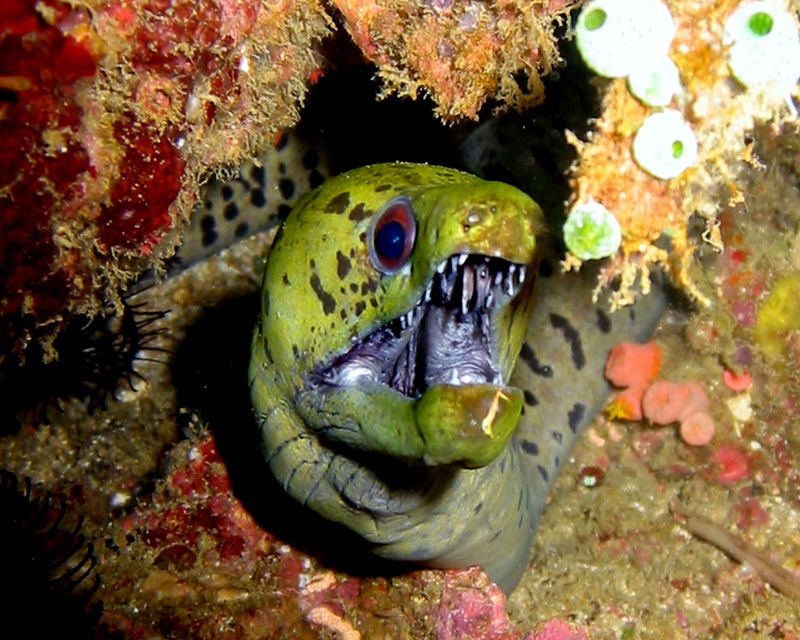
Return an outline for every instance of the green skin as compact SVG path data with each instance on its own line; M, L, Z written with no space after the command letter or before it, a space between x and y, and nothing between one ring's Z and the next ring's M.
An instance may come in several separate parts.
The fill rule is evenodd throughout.
M661 312L660 296L655 296L631 318L629 313L599 315L590 300L588 280L567 297L563 281L542 277L539 296L546 291L549 304L534 309L535 278L530 276L511 302L496 305L489 318L494 357L510 386L433 384L415 399L377 382L336 387L309 384L310 376L365 337L417 306L439 263L456 254L476 254L504 259L535 271L547 227L540 209L527 195L512 187L441 167L397 163L360 168L332 179L298 203L275 240L265 271L261 316L254 335L249 380L264 450L272 472L289 494L318 513L355 531L382 557L447 568L481 565L507 593L514 588L527 564L532 539L552 478L609 390L601 372L608 349L619 340L647 335ZM379 272L371 262L366 239L373 219L386 203L401 195L410 201L417 221L417 236L407 265L391 275ZM521 349L526 363L511 375Z

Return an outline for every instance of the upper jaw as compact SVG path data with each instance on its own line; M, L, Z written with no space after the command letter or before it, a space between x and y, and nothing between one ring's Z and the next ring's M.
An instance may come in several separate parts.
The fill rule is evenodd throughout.
M503 386L505 382L498 360L496 316L520 290L527 280L527 266L488 256L461 253L452 255L438 264L421 297L415 306L365 337L344 354L319 368L310 378L314 384L326 386L358 386L380 384L385 385L407 396L417 398L433 385L442 384L458 386L484 384Z

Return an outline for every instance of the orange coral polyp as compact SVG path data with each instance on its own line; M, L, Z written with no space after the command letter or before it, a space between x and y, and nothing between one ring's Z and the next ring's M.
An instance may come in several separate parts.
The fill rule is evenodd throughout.
M682 412L677 419L682 422L691 414L697 412L706 412L710 405L709 398L699 383L695 382L688 382L683 384L689 389L691 395Z
M654 424L664 425L682 421L691 414L707 410L709 406L709 400L701 386L697 382L677 383L662 380L654 383L648 388L642 399L642 408L644 416Z
M691 390L685 385L662 380L654 383L648 388L643 397L643 413L653 424L666 425L678 421L691 398Z
M647 386L646 384L632 385L619 393L616 397L605 409L607 416L613 420L618 420L637 421L642 419L642 398Z
M658 373L661 361L661 350L654 341L642 344L627 342L622 342L612 348L606 363L605 376L614 386L625 387L646 384L653 380Z
M709 413L705 411L695 411L684 418L680 426L680 434L685 443L694 446L703 446L708 444L713 437L715 430L715 424L713 419Z

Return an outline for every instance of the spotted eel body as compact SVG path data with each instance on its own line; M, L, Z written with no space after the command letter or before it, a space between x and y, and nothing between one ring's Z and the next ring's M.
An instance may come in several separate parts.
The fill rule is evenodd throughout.
M321 184L330 173L327 155L319 145L313 144L293 131L282 134L279 144L240 166L235 178L228 180L212 180L208 185L203 202L193 214L177 252L168 269L178 271L198 262L248 236L260 231L278 226L287 216L300 197Z
M590 300L596 273L556 275L552 257L544 256L546 224L537 204L517 189L442 167L396 163L362 168L338 176L303 198L285 221L269 254L264 280L261 316L254 333L249 381L264 451L272 472L289 495L325 517L351 528L379 556L451 569L479 565L508 593L515 587L527 565L532 539L552 480L585 427L609 394L602 370L609 348L623 339L646 339L663 310L663 295L656 291L635 306L611 314Z

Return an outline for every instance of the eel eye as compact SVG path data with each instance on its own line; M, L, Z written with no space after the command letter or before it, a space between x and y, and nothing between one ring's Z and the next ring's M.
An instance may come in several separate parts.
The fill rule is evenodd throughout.
M413 249L416 233L416 222L410 202L403 198L391 201L376 216L371 225L368 237L368 247L371 260L376 269L386 274L392 274L405 265L409 258Z

